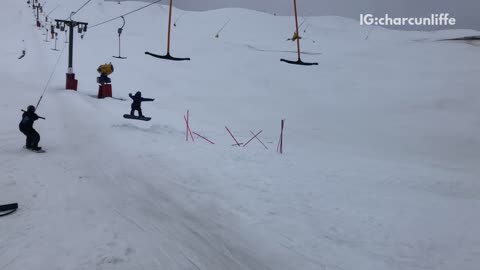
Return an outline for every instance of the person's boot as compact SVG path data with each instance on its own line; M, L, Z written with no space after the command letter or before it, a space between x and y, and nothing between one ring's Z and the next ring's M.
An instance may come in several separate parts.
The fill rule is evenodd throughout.
M32 147L31 150L36 151L40 151L43 149L41 147L37 146L36 147Z

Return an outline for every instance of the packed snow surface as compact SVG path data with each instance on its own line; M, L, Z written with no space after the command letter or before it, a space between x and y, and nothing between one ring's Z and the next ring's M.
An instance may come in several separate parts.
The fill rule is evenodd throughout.
M59 32L56 52L53 41L35 26L34 14L25 1L3 0L0 12L0 80L2 84L0 144L0 204L19 202L20 208L15 214L0 218L0 270L166 269L173 270L316 270L323 269L358 270L477 269L480 264L480 85L480 48L476 42L439 41L448 38L479 35L476 31L402 32L361 26L355 21L338 17L308 17L301 28L302 61L320 63L311 67L289 65L279 61L281 57L296 61L296 43L289 41L295 28L293 18L240 9L223 9L205 12L173 11L171 54L177 57L191 57L192 61L176 62L149 57L144 51L165 55L169 7L158 4L127 16L122 36L122 61L111 57L118 54L118 30L121 20L91 27L145 5L140 2L107 2L93 0L72 18L90 25L82 40L75 32L73 68L79 82L78 91L64 90L68 56L64 32ZM48 151L41 155L22 149L25 138L18 130L22 109L37 102L47 84L46 90L37 112L47 120L38 120L35 125L42 137L40 145ZM111 62L116 69L111 76L114 99L97 100L97 66ZM128 94L138 91L156 101L142 104L144 114L153 118L148 123L121 118L131 110ZM44 11L50 19L67 19L84 1L47 1ZM185 115L188 109L191 130L213 141L213 145L194 135L195 141L185 142ZM236 147L225 126L244 144L258 131L268 150L254 139L245 147ZM283 155L276 152L282 118L285 122ZM24 48L27 56L17 60ZM216 39L216 33L229 21Z

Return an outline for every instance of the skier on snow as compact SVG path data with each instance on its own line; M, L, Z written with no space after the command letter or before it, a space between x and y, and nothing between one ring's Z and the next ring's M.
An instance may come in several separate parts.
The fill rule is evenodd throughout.
M144 117L142 113L141 104L141 102L148 101L154 101L154 99L148 98L144 98L140 95L142 95L140 91L137 91L135 95L133 95L130 93L129 92L129 96L133 101L133 102L131 106L131 110L130 115L133 116L135 111L138 111L139 117L142 118Z
M39 119L46 119L38 116L35 112L35 106L31 105L23 112L21 123L20 121L19 127L20 131L26 136L26 148L35 151L39 151L42 149L38 145L40 138L39 134L33 127L34 122Z

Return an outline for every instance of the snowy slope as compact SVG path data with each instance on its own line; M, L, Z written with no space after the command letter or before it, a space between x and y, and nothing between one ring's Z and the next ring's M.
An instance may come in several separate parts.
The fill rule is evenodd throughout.
M0 75L3 87L0 111L4 123L0 132L0 203L19 202L21 209L14 215L0 219L0 269L207 269L211 270L240 269L476 269L480 261L479 207L480 97L478 86L479 47L457 42L436 41L444 38L480 34L474 31L406 32L375 29L365 41L368 30L352 20L336 17L309 17L302 43L304 61L319 61L319 67L298 67L279 62L280 58L296 59L295 44L285 41L293 33L293 19L240 9L224 9L206 12L186 12L172 32L172 55L192 58L191 62L169 62L146 56L144 52L166 53L167 7L156 5L126 17L122 47L127 60L117 60L110 56L118 54L116 29L122 25L119 20L90 29L82 40L76 33L74 70L79 81L78 92L64 90L67 55L66 48L37 113L48 118L35 123L47 153L40 155L21 150L25 138L18 131L21 109L38 101L59 54L34 25L32 10L22 1L5 0L0 15L2 37ZM156 101L142 105L145 114L154 118L149 122L128 121L120 116L129 111L130 101L95 99L97 66L110 61L116 66L112 78L114 96L128 99L128 94L139 90ZM145 5L138 2L113 3L94 0L73 18L93 25ZM215 141L215 146L200 140L185 143L183 115L189 109L192 129ZM260 131L268 151L255 140L247 147L235 147L224 127L228 126L244 143L251 137L249 130ZM65 18L83 3L71 0L63 0L50 17ZM275 152L281 119L286 119L284 155ZM230 17L230 22L216 39L215 34ZM16 60L25 45L27 54L22 60ZM54 1L46 3L46 12L57 6ZM62 49L64 35L60 33L58 46ZM174 9L175 19L185 12Z

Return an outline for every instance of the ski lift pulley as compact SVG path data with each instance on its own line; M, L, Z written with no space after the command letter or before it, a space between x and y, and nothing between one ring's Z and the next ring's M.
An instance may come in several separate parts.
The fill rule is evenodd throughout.
M123 31L124 25L125 27L126 22L123 15L122 17L121 15L121 17L123 21L123 23L121 27L119 28L118 29L118 35L121 35Z

